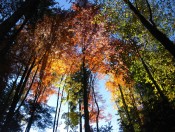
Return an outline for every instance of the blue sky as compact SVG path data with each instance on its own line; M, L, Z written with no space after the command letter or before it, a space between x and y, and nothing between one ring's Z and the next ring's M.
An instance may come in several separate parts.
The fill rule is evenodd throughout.
M69 3L70 0L57 0L55 1L59 2L59 6L63 8L61 9L69 9L71 5L70 1Z

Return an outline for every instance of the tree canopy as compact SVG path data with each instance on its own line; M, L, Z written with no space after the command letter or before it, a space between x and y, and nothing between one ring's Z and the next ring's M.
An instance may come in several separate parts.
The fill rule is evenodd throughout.
M111 132L115 131L130 132L171 132L175 131L175 44L175 25L174 21L175 15L175 5L173 0L164 1L160 0L153 1L151 0L91 0L69 0L71 7L66 10L60 7L60 2L52 0L27 0L23 1L19 0L0 0L0 101L1 105L0 110L0 131L5 132L12 132L23 131L28 132L33 129L40 131L52 130L53 132L57 132L60 128L60 120L64 120L65 131L70 132ZM115 105L114 107L120 118L118 124L111 122L111 111L106 112L104 96L102 89L98 84L99 80L106 80L104 86L106 90L110 92L111 98ZM54 96L56 96L54 107L49 106L48 100ZM112 129L114 125L119 125L121 129L117 130ZM106 124L101 125L102 119ZM105 102L109 103L110 99Z

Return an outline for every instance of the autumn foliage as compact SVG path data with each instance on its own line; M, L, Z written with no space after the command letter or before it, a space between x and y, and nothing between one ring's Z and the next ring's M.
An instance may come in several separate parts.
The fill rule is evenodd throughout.
M174 130L174 102L175 96L174 92L175 80L174 75L175 71L172 50L169 50L160 37L160 35L174 48L170 40L160 30L164 24L157 28L151 17L152 9L148 1L141 3L136 3L137 11L130 1L123 1L133 12L136 16L128 11L125 6L120 6L121 10L116 13L117 9L113 9L113 4L109 2L105 4L96 4L102 1L96 1L91 3L86 0L78 0L72 3L71 10L65 10L56 7L56 3L52 1L38 1L31 0L20 2L0 2L0 28L2 31L0 38L0 88L1 101L0 116L0 131L11 130L19 131L25 126L26 132L30 131L31 127L38 126L43 129L48 128L41 121L46 121L55 132L59 129L60 118L64 119L67 131L71 129L76 131L78 124L81 132L84 126L86 132L92 131L95 123L95 131L111 131L111 127L107 128L102 127L98 124L102 120L109 122L112 118L111 114L105 115L105 102L100 92L101 88L96 83L101 79L107 78L105 89L111 93L111 97L120 118L120 126L123 131L128 131L132 132L139 131L154 131L163 130L167 127L169 131ZM49 99L56 95L57 101L55 111L47 105ZM141 23L148 29L149 34L143 29L135 17L137 16ZM66 104L67 110L61 112L62 104ZM146 18L141 14L151 15L149 23ZM141 7L147 8L150 10L143 10L140 15ZM32 7L32 11L28 14L28 7ZM164 47L156 45L158 40ZM51 121L53 111L55 112L53 122ZM125 13L125 18L121 17ZM167 49L171 54L164 50ZM157 41L152 40L155 37ZM137 32L140 35L136 36ZM149 37L150 33L153 36ZM149 38L150 42L146 41ZM40 116L46 114L47 116Z

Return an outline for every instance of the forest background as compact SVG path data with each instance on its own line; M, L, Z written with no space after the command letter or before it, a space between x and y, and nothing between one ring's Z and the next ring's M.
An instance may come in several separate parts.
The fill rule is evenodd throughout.
M62 125L58 125L63 122L66 131L81 131L89 132L91 131L104 132L116 131L116 126L121 128L117 131L132 132L142 132L156 131L154 132L174 131L175 115L175 79L174 75L175 71L175 45L173 41L175 40L175 4L173 0L158 0L154 1L150 0L136 0L132 1L126 0L85 0L67 1L70 5L70 9L64 9L65 4L61 1L45 0L28 0L24 1L20 0L0 0L0 7L0 101L1 105L0 110L0 131L46 131L49 129L55 132L59 130ZM115 103L111 104L109 99L106 106L104 100L107 94L104 88L110 92L111 99ZM49 99L54 95L56 97L52 103L48 103ZM113 117L117 118L120 117L118 121L111 120ZM52 107L48 105L54 103L56 107ZM103 81L98 85L99 79ZM110 110L107 110L108 105L110 105ZM106 109L110 114L105 113Z

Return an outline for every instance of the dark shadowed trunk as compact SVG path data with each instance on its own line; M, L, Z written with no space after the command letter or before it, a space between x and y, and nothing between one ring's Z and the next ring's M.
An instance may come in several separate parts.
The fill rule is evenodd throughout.
M155 87L158 93L162 99L162 100L168 104L169 104L168 98L165 96L161 89L152 75L148 67L143 59L139 53L138 49L137 52L139 56L143 66L146 71L148 75Z
M0 122L2 122L3 118L4 114L5 116L5 111L8 109L9 105L9 103L10 105L13 100L12 101L12 96L13 98L12 94L15 90L17 83L18 80L23 68L25 67L22 65L21 68L20 68L16 78L12 85L12 88L11 86L10 90L5 98L6 99L2 99L3 101L1 105L0 112ZM0 96L1 94L0 98L1 97L3 97L3 93L0 92Z
M10 125L10 122L14 115L15 109L20 99L25 87L26 83L33 68L35 63L35 59L34 59L29 69L28 66L26 68L23 74L21 81L16 89L14 97L8 113L6 119L6 120L3 127L2 126L2 130L3 132L6 128L6 126L7 128L9 123Z
M95 103L97 107L97 111L96 122L97 132L99 132L99 122L98 117L99 119L100 109L97 101L96 94L94 88L94 78L91 77L92 81L91 83L92 87L91 85L92 89L92 90L94 98Z
M61 93L61 99L60 103L59 108L56 114L57 116L55 127L53 130L55 132L57 132L59 120L61 110L63 99L64 96L63 95L65 87L65 83L64 85Z
M14 27L17 22L23 15L27 18L27 17L31 17L34 12L35 12L40 1L41 0L26 0L26 2L21 5L21 7L16 10L10 17L0 24L0 44L5 37L12 27Z
M36 70L32 79L32 81L25 95L17 109L16 108L15 114L19 112L20 108L23 104L29 93L29 92L31 89L34 81L39 68L39 64Z
M136 102L135 99L133 92L130 87L128 88L130 92L130 95L132 103L134 109L135 115L137 119L137 121L140 127L140 130L142 130L142 124L141 120L138 109L137 108Z
M22 24L18 30L17 28L17 31L12 35L1 43L0 54L1 59L0 57L0 59L3 60L3 58L5 58L6 53L9 51L14 41L17 36L21 31L26 24L28 20L29 19L25 19L23 23Z
M83 78L82 82L84 83L82 83L83 89L83 96L84 110L85 124L85 132L90 132L89 118L88 103L88 79L87 70L85 66L85 57L83 57L82 72L83 76L82 80Z
M79 99L79 131L82 132L82 120L81 107L81 101Z
M31 127L33 122L36 109L36 105L38 104L34 103L31 110L29 111L31 112L30 115L31 115L26 128L25 131L26 132L30 132Z
M129 128L130 130L128 131L133 132L135 132L132 122L128 109L128 107L126 103L122 89L120 85L118 85L119 90L121 95L121 97L124 107L127 117L127 118L129 122Z
M57 119L57 115L59 104L59 97L60 91L60 87L59 87L57 95L57 99L56 110L54 118L53 131L54 132L55 132L55 128Z
M150 22L135 8L129 0L124 0L124 1L134 13L138 18L141 22L152 35L166 48L164 49L167 49L174 57L175 59L175 44L173 44L173 43L166 35L156 28L155 24L151 22ZM151 20L152 22L152 19Z

